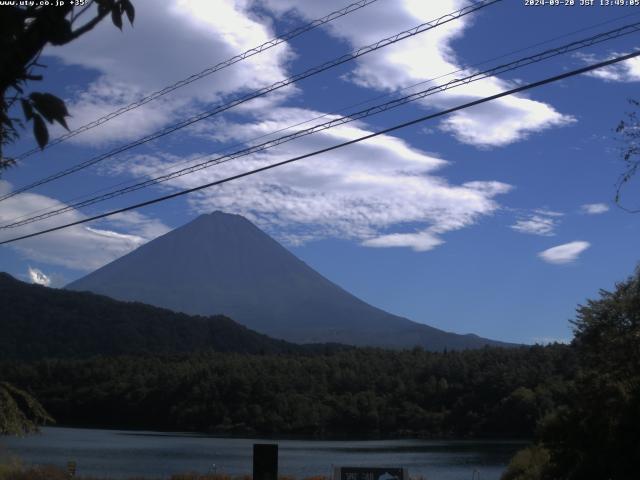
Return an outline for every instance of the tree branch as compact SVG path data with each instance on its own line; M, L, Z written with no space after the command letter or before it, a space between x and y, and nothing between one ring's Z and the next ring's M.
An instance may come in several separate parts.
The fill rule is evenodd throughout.
M78 14L73 14L71 20L70 20L72 24L78 19L93 5L94 1L95 0L91 0L82 8Z
M65 44L92 30L95 26L112 11L109 10L102 13L100 13L90 21L85 24L81 27L72 32L68 40Z

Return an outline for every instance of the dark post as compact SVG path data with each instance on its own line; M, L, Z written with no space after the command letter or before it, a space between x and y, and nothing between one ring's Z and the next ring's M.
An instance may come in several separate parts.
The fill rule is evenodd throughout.
M253 444L253 480L277 480L278 472L278 444Z
M67 470L68 478L72 478L75 477L76 471L76 462L74 461L68 461L67 466Z

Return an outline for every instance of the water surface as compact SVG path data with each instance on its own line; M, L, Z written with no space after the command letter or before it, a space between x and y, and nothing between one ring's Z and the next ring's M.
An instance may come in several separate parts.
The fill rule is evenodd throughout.
M411 477L422 476L426 480L470 480L475 469L481 480L498 480L513 453L524 446L522 442L508 441L386 440L354 440L338 441L316 440L285 440L214 437L200 434L44 427L41 434L20 438L3 438L2 443L11 454L19 457L27 464L52 464L66 467L67 460L77 461L77 474L115 478L139 476L165 478L175 473L191 472L206 473L214 471L233 475L250 474L252 470L252 444L257 443L277 443L279 447L279 471L281 475L290 475L301 478L317 475L330 475L334 466L368 466L407 467Z

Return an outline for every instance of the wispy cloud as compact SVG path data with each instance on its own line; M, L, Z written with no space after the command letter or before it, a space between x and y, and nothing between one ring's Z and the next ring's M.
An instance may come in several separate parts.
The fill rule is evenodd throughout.
M555 234L554 231L556 223L553 219L535 215L525 220L518 220L511 228L519 232L543 236L551 236Z
M610 210L609 206L603 203L596 203L592 204L585 204L581 206L582 213L590 214L592 215L605 213Z
M511 225L512 229L522 233L544 236L551 236L555 235L555 230L558 225L563 214L559 212L543 209L537 209L523 218L518 219L515 224Z
M609 82L616 82L627 83L640 81L640 58L636 57L619 63L587 72L585 75L603 80ZM592 54L576 53L574 56L586 64L599 62L622 55L628 54L630 52L612 52L608 55L604 56L599 56Z
M576 241L556 246L543 251L538 254L541 259L548 263L555 264L566 264L571 263L577 260L580 254L590 247L590 243L585 241Z
M63 266L74 270L91 271L129 252L144 243L170 229L160 221L137 213L133 216L116 218L113 222L108 220L89 226L80 225L16 242L6 246L17 251L27 259L53 265ZM0 223L6 223L15 218L39 210L53 208L62 208L64 204L47 196L29 193L23 193L3 201L3 207L0 211ZM14 229L0 230L0 239L4 240L68 222L76 221L86 217L81 212L73 210L62 215ZM7 181L0 181L0 193L10 191L11 187Z
M510 191L510 185L497 181L472 181L459 185L451 184L435 173L449 164L445 160L413 147L398 137L383 135L358 144L237 181L193 195L189 200L198 213L220 209L244 215L278 237L294 244L326 237L353 239L369 246L404 246L424 251L443 242L441 234L471 226L485 216L492 214L500 207L495 198ZM188 188L363 136L372 132L364 123L355 122L299 139L273 150L238 159L167 183L171 187ZM259 112L245 123L226 123L225 135L232 141L239 141L299 122L319 114L310 110L281 107ZM148 156L126 163L136 176L151 176L177 161L174 155ZM408 224L420 234L397 234L393 229L406 228Z

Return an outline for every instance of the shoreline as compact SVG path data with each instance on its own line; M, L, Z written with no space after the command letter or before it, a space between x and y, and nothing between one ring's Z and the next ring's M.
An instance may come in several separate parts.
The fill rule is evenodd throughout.
M238 432L212 432L158 429L139 427L91 425L55 424L42 427L40 429L63 429L120 432L134 436L167 437L183 437L221 439L250 440L297 441L357 442L364 441L398 441L405 440L465 443L493 443L497 444L506 443L513 444L517 443L528 444L532 442L534 438L516 437L506 437L498 435L472 436L434 436L420 435L410 431L405 434L382 435L340 434L318 435L296 434L266 434ZM35 432L36 436L42 432Z

